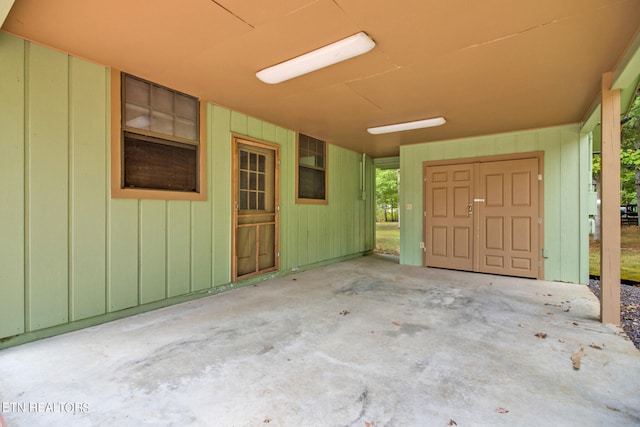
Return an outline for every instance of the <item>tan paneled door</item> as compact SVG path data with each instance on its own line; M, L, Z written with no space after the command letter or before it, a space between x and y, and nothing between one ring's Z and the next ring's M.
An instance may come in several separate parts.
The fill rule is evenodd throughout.
M541 156L530 158L480 161L452 164L425 164L424 175L425 236L424 265L428 266L525 277L542 278L541 249L542 245Z
M538 233L538 187L538 159L523 159L479 164L479 187L477 208L477 215L479 219L478 270L482 272L528 277L538 277L538 263L540 255Z
M233 218L234 226L233 239L232 272L233 280L240 279L279 269L279 200L278 187L279 175L278 171L279 149L277 145L238 138L234 138L233 165L233 203L234 209Z
M428 266L467 270L473 270L473 257L474 227L472 211L474 176L474 164L461 164L426 167L426 234L425 243Z

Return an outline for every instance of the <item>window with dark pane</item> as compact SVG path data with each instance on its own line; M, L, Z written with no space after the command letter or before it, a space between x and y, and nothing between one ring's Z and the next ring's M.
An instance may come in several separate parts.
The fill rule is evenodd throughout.
M326 200L326 142L303 134L299 134L298 143L298 199Z
M266 188L265 183L266 165L266 156L262 154L243 150L240 150L239 173L240 210L266 210L265 199Z
M122 78L122 158L123 166L122 187L191 192L198 192L199 138L199 99L148 81L123 73Z

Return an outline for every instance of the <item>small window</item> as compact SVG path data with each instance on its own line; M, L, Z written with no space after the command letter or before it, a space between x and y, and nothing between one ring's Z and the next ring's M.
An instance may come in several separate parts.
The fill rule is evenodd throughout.
M327 203L327 193L326 189L327 179L327 167L326 144L324 141L302 134L298 134L297 159L297 202L304 203Z
M122 73L121 88L121 139L122 143L121 160L121 189L140 189L195 193L199 192L200 137L199 120L200 105L197 98L179 92L127 74Z

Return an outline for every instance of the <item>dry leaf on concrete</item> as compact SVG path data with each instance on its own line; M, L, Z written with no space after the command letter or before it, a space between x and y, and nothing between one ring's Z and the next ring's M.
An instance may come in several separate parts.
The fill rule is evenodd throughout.
M540 333L536 333L535 336L539 338L543 339L547 338L547 334L546 333L538 332Z
M600 346L592 343L592 344L588 346L590 347L598 350L602 350L604 348Z
M349 311L345 310L341 310L339 314L343 316L347 316L345 315L349 314Z
M448 424L450 426L457 426L457 422L455 420L451 419L450 420Z
M572 364L573 362L573 367L576 371L580 369L581 359L584 354L584 349L581 347L578 351L571 356Z
M498 413L505 414L509 412L507 409L503 408L499 408L495 411Z

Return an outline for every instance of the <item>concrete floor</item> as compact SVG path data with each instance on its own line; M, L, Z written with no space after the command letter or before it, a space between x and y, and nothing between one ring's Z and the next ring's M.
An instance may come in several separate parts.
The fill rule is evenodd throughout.
M297 274L29 344L0 351L0 399L8 426L35 426L413 426L482 425L615 426L640 424L640 353L617 329L598 323L599 304L586 286L401 266L382 256L369 256ZM582 347L584 351L580 370L574 370L570 357ZM36 405L30 413L24 405Z

